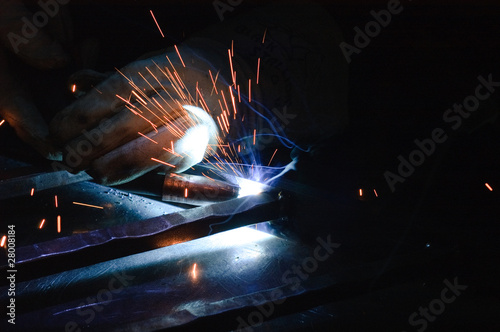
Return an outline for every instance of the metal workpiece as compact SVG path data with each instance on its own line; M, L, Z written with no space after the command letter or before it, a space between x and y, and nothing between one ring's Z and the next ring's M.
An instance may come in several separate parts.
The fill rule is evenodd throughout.
M2 218L7 224L16 224L17 248L53 240L57 238L66 237L105 228L113 227L148 219L182 210L180 207L126 192L87 181L42 190L35 188L32 196L29 189L20 197L1 200L0 205L2 209ZM57 230L57 216L60 216L61 230Z
M334 278L326 276L325 271L331 269L335 252L330 255L331 262L320 262L316 271L298 285L292 269L310 255L313 249L303 245L256 230L252 227L243 227L188 242L144 252L78 269L65 271L54 275L19 283L17 297L19 306L16 331L32 331L32 324L36 323L38 331L64 331L67 326L77 329L96 331L154 331L182 326L202 318L245 308L251 311L257 310L255 306L271 301L276 301L276 309L286 308L287 302L293 303L291 298L310 290L322 288L334 282ZM227 323L237 326L240 322L232 316ZM4 302L6 292L1 292L0 303ZM241 320L247 320L248 313L241 315ZM328 255L328 251L321 249L321 255Z
M36 188L36 190L43 190L60 187L66 185L90 180L93 178L84 172L81 172L77 174L72 174L66 171L57 171L55 172L43 172L26 175L9 179L0 180L0 200L19 197L28 194L32 188Z
M34 244L17 248L17 267L24 272L18 276L20 280L27 280L112 259L195 239L223 231L260 222L274 220L280 218L280 201L277 193L270 192L236 199L196 208L184 210L153 218L131 223L74 234L49 241ZM8 268L4 264L0 269L4 271Z

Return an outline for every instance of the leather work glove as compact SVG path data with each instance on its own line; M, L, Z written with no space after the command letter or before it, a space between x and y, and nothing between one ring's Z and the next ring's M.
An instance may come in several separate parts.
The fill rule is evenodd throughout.
M201 161L209 149L215 149L218 141L218 129L213 119L220 115L221 111L214 88L228 90L227 85L219 81L214 84L208 72L214 69L193 50L185 47L178 47L179 55L174 48L163 54L147 59L133 62L103 81L85 95L57 114L50 124L50 129L55 142L59 142L63 155L64 166L53 164L74 172L85 170L100 183L111 185L127 182L160 166L169 172L181 172Z

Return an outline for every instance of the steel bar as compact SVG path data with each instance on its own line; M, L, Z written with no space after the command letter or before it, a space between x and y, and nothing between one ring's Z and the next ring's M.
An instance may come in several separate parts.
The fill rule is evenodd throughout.
M202 237L219 232L264 221L274 220L280 218L280 202L277 194L263 193L259 195L245 197L214 204L182 211L134 223L117 226L59 238L54 240L17 248L16 257L16 267L24 273L19 274L19 281L31 279L63 271L77 268L101 262ZM5 272L8 268L3 264L0 269Z

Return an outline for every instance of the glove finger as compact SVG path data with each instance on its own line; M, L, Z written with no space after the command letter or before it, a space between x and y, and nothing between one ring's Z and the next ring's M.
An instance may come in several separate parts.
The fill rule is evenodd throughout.
M145 62L141 63L134 63L126 67L119 73L114 74L85 95L57 114L51 122L50 126L51 132L56 139L65 142L81 135L82 131L96 127L103 118L110 118L120 111L125 105L137 102L155 107L154 102L148 99L148 96L156 93L162 91L170 93L175 93L169 84L158 80L153 77L154 71L149 72L145 67Z
M167 95L163 92L156 96L152 96L150 100L155 100L162 99L163 108L158 108L152 109L138 103L126 105L121 111L109 118L103 118L98 125L89 131L83 130L80 136L77 137L66 144L63 150L65 155L64 160L68 165L76 170L82 170L87 169L92 161L133 140L152 131L159 131L163 125L172 125L179 138L187 128L184 123L179 124L174 122L178 117L186 116L186 112L181 105L170 101L166 101Z
M186 113L185 116L179 117L169 125L165 125L159 128L158 132L151 132L145 137L140 137L126 144L95 160L92 164L88 173L101 183L108 185L115 185L130 181L160 166L168 172L181 172L201 161L211 141L215 140L214 133L211 128L214 128L213 121L209 118L212 123L204 124L195 124L203 120L191 114ZM187 127L180 138L176 128Z

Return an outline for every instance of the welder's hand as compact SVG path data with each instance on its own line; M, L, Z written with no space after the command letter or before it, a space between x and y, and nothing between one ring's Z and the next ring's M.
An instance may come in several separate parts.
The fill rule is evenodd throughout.
M218 105L211 96L214 85L209 75L209 64L196 55L193 51L180 47L183 63L174 49L161 55L131 63L99 84L82 97L56 115L50 125L52 136L63 152L63 162L73 173L84 169L98 181L104 184L117 184L129 181L159 166L163 166L167 171L180 172L201 161L208 149L217 143L217 131L213 118ZM210 109L210 115L202 109L185 105L204 107Z
M45 70L57 68L65 65L68 61L68 57L55 39L62 40L68 39L71 31L67 15L57 2L53 5L48 5L44 2L45 8L40 8L37 16L29 12L20 0L2 0L0 4L0 69L0 116L8 122L15 130L18 136L24 141L32 146L44 156L53 159L57 157L57 152L48 139L48 127L36 106L32 101L28 92L23 87L23 83L18 80L9 60L9 53L14 54L29 66L39 69ZM55 38L51 38L45 30L50 31Z

